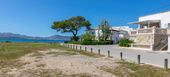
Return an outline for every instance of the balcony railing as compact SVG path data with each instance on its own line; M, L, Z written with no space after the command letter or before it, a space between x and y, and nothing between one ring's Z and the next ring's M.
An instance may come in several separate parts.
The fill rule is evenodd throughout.
M139 28L138 33L153 33L153 29L140 29Z
M146 29L140 29L133 31L131 31L131 35L142 34L167 34L167 29L159 28L148 28Z

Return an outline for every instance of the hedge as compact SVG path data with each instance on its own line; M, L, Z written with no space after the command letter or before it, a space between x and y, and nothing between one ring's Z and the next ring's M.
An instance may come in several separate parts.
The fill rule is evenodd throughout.
M119 46L124 47L130 47L130 45L134 42L132 40L126 39L121 39L119 42Z
M80 42L66 42L64 43L75 44L88 45L109 45L113 44L113 41L84 41Z

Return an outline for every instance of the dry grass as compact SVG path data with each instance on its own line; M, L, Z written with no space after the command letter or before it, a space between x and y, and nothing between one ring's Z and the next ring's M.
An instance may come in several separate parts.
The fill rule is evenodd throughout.
M59 45L58 44L54 44L40 43L0 43L0 60L7 60L16 59L22 56L24 56L24 55L32 52L37 53L38 50L44 50L53 48L57 48Z
M34 70L30 69L30 70L23 71L25 72L21 75L19 76L21 77L26 75L30 77L91 77L93 76L85 73L75 74L67 75L60 71L61 70L55 69L38 69Z
M49 52L45 54L49 54L57 57L57 56L62 55L68 55L66 56L73 55L77 55L77 53L76 52L72 52L68 51L70 52Z
M27 65L27 63L23 63L19 61L17 61L18 59L19 58L27 54L31 53L33 54L29 56L31 57L35 57L36 58L35 62L39 62L40 60L45 54L40 53L39 51L44 51L48 50L53 49L63 50L67 52L52 52L46 53L54 56L63 55L76 55L80 54L92 57L102 57L102 55L100 55L93 53L82 51L72 49L64 47L58 44L39 43L0 43L0 76L5 77L13 77L12 75L8 74L11 70L12 69L20 69L24 68L21 66ZM40 69L31 69L23 71L23 76L21 72L21 74L20 77L25 76L25 75L31 77L91 77L91 76L95 77L95 76L84 73L68 75L62 73L61 70L55 69L41 69L47 65L44 64L40 64L35 66Z
M120 66L116 68L113 72L113 73L119 77L170 77L170 70L166 70L161 68L155 67L148 65L140 65L133 63L131 63L123 61L121 62L117 62L121 65Z
M44 64L39 64L35 66L39 67L44 67L46 65Z

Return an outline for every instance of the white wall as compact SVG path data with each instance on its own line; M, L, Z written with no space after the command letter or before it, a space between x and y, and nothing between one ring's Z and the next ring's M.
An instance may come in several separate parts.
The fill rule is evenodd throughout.
M167 28L168 27L168 23L170 23L170 11L166 11L168 12L164 12L150 15L139 17L139 21L153 20L161 20L161 28Z

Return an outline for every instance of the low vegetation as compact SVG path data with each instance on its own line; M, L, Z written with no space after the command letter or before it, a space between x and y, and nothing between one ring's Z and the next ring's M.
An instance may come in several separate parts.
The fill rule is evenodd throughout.
M130 47L133 42L132 40L128 39L121 39L119 42L119 46L124 47Z
M40 50L44 50L53 48L57 48L59 45L58 44L54 44L40 43L0 43L0 60L9 60L18 58L26 54L33 52L38 53L36 51Z
M126 61L122 61L117 63L120 64L119 66L114 69L107 67L102 67L101 69L107 72L114 74L119 77L170 77L170 70L166 70L161 68L155 67L148 65L139 65L134 63L124 62Z
M12 71L8 68L21 68L21 66L28 64L30 63L28 62L24 63L20 63L17 59L18 58L25 55L29 53L33 53L34 54L30 56L33 57L41 57L46 54L43 54L38 52L38 51L51 49L55 49L64 50L68 52L49 52L45 53L49 55L51 54L57 57L59 55L66 55L66 56L82 54L88 56L97 58L99 57L103 57L103 55L99 55L95 53L86 52L82 50L76 50L64 47L58 44L40 43L0 43L0 68L4 75L1 76L6 76L8 71L9 72ZM107 66L103 66L98 68L101 70L110 73L117 76L118 77L170 77L170 70L166 70L161 68L154 67L149 65L139 65L134 63L124 62L126 61L121 61L116 63L119 65L115 68L114 68ZM57 70L41 69L42 68L46 66L46 64L41 63L35 66L40 69L35 70L26 70L24 71L24 75L28 73L32 73L32 76L39 76L41 75L37 75L36 71L38 71L44 76L53 76L75 77L89 77L93 76L85 73L69 75L69 76L62 74L61 70L57 72ZM39 58L36 60L40 60ZM40 71L38 70L42 70Z
M87 41L75 42L66 42L69 44L74 44L87 45L112 45L113 43L113 41L108 41L110 40L106 41Z
M53 49L59 49L69 51L73 51L71 52L65 52L62 54L69 54L73 55L77 54L73 52L76 51L76 50L72 49L64 47L58 44L42 43L0 43L0 60L4 60L2 61L9 60L14 60L20 57L26 55L24 54L33 53L35 54L31 55L32 56L37 56L41 55L39 56L43 55L36 51L44 50ZM77 50L78 52L76 53L82 54L88 56L98 57L98 55L93 53L92 55L90 52L82 52L79 50Z

